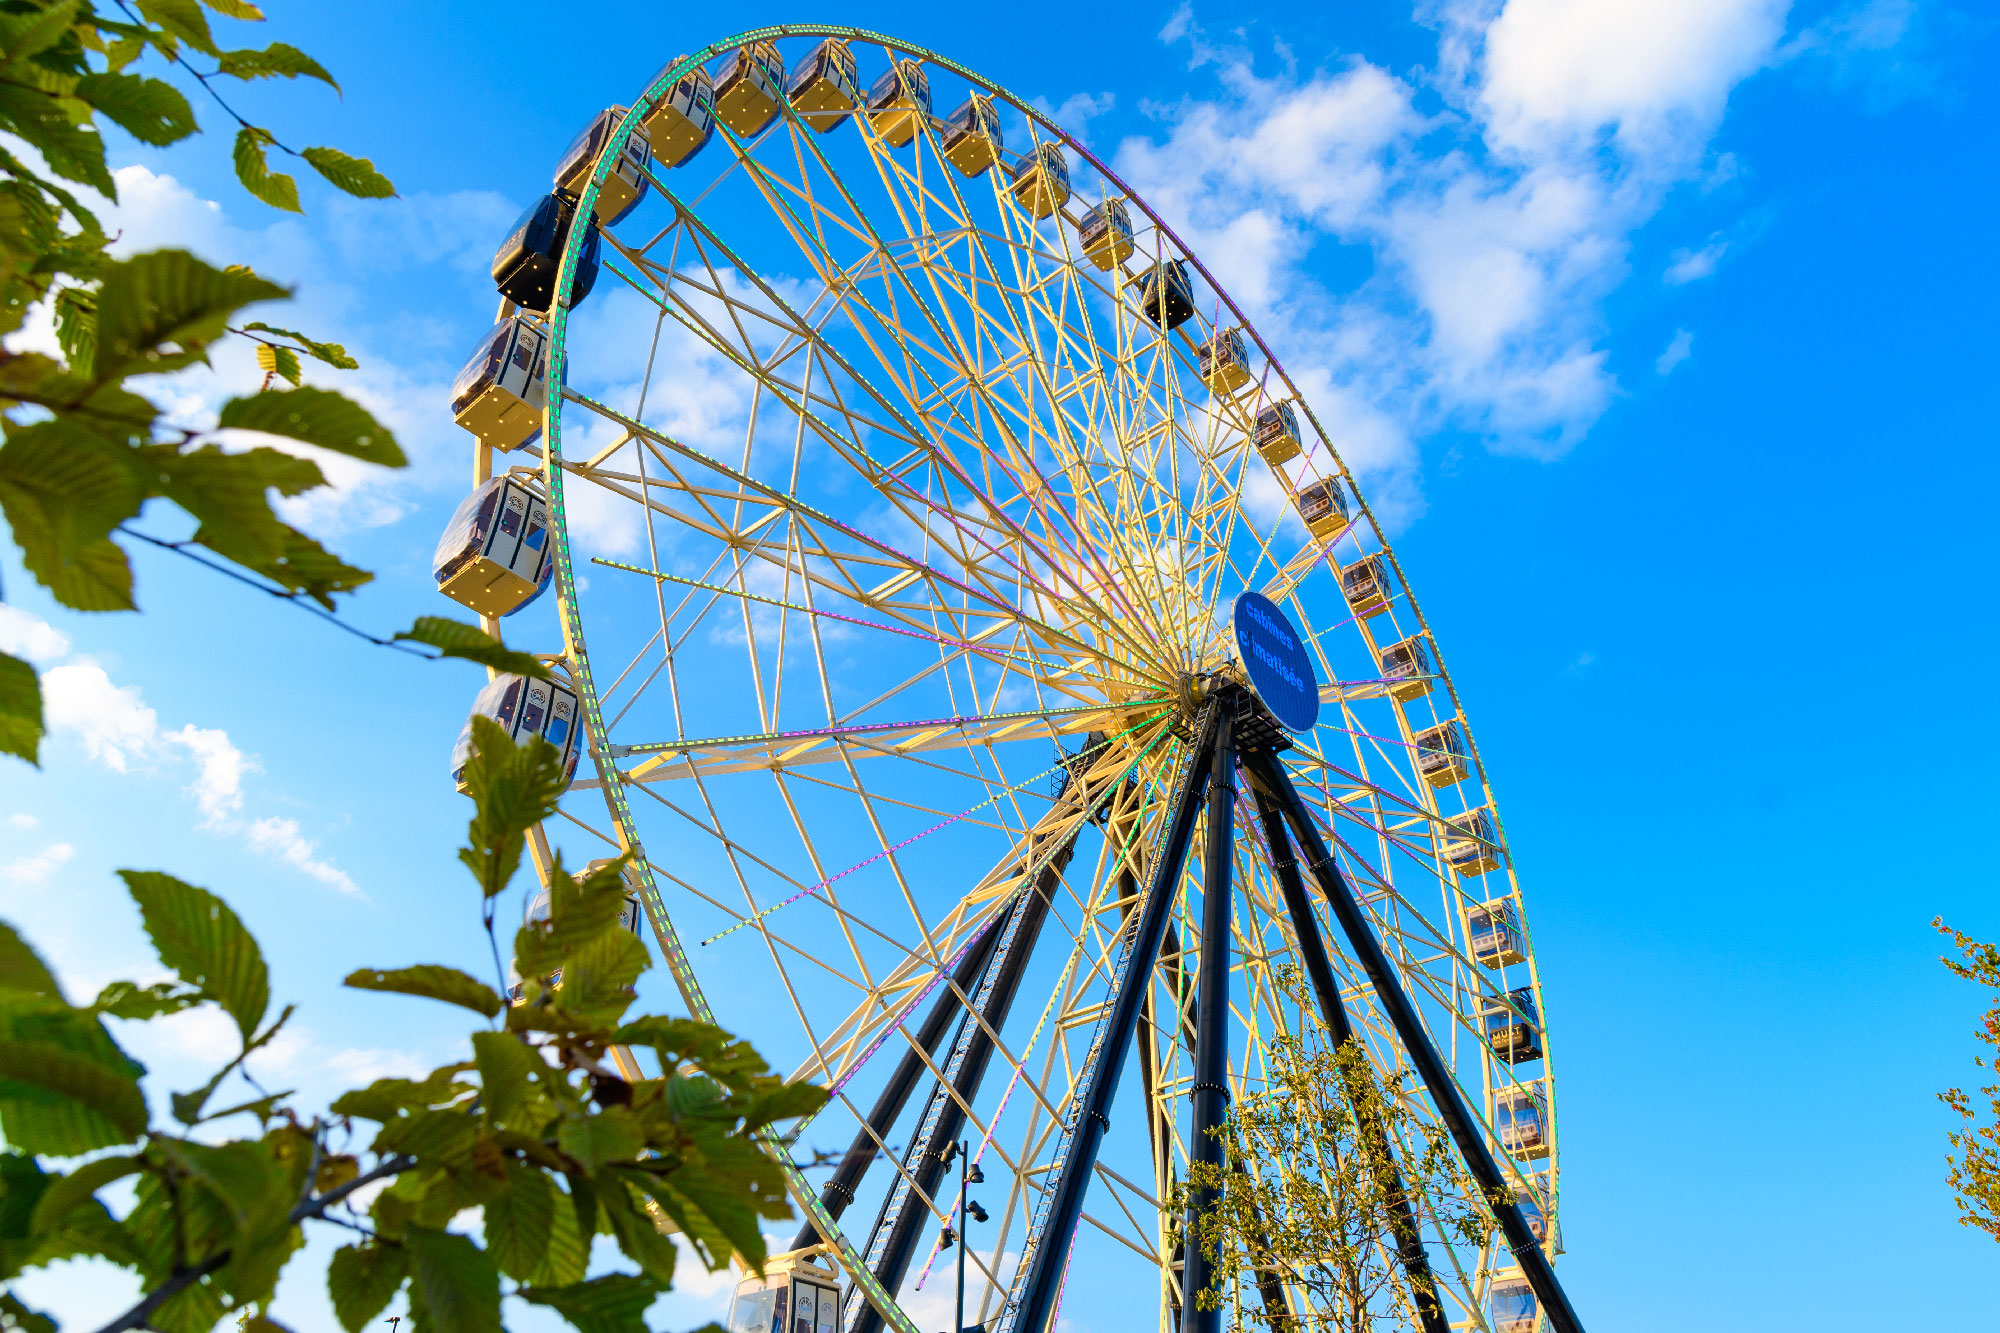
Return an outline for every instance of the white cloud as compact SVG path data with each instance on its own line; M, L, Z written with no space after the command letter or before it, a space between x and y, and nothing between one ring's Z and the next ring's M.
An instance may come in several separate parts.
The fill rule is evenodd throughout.
M1215 70L1215 94L1152 110L1163 128L1118 146L1116 168L1175 228L1264 331L1316 405L1336 385L1368 432L1333 438L1393 526L1422 511L1415 436L1451 428L1475 431L1500 452L1555 458L1582 437L1618 396L1606 341L1605 300L1628 276L1631 239L1681 181L1716 182L1735 172L1734 161L1710 157L1710 143L1734 87L1776 58L1787 0L1507 0L1447 0L1436 10L1437 64L1404 75L1354 56L1299 73L1280 49L1278 73L1260 74L1248 49L1213 45L1183 6L1161 36L1188 45L1194 66ZM1312 265L1334 244L1368 265L1349 291L1335 292L1316 280ZM1675 255L1668 281L1688 282L1713 270L1728 246L1719 235Z
M1769 61L1782 33L1787 0L1581 0L1511 0L1483 32L1484 54L1480 99L1489 116L1489 131L1499 143L1526 151L1545 146L1553 139L1592 139L1610 130L1626 151L1644 154L1698 152L1720 116L1732 87Z
M360 895L359 888L348 875L331 864L318 858L316 843L304 836L297 821L290 818L265 817L248 824L245 834L253 849L281 860L305 874L346 894Z
M0 881L15 887L26 887L41 884L70 860L75 850L69 843L53 843L36 854L19 859L0 867Z
M187 791L194 796L208 823L215 825L241 810L243 801L242 780L246 772L257 769L256 761L239 750L222 730L198 728L190 724L162 737L165 742L185 748L199 762L200 772Z
M8 823L10 827L23 830L31 830L39 826L40 821L36 816L26 813L15 813L8 816Z
M144 761L161 744L157 712L145 705L137 688L115 686L101 666L87 659L50 669L42 677L45 718L50 731L72 733L91 758L119 772L127 772L132 763Z
M1662 279L1669 285L1683 285L1712 275L1729 248L1729 243L1719 237L1715 237L1698 249L1682 248L1675 251Z
M59 659L69 653L70 641L66 635L34 616L10 605L0 603L0 651L38 664Z
M1679 329L1659 356L1655 363L1656 372L1663 376L1668 375L1691 356L1693 336L1688 329Z
M46 722L51 734L72 737L90 758L118 772L192 765L193 777L186 789L200 811L204 828L243 839L252 850L286 863L311 878L347 894L360 895L360 889L346 873L320 856L316 844L293 818L264 817L245 822L241 817L245 801L244 778L260 769L259 761L239 748L224 730L187 724L171 730L162 727L156 710L145 703L138 687L117 685L98 662L83 656L45 671L41 677ZM0 625L21 638L46 642L61 635L31 615L16 611ZM14 816L16 827L33 827L32 817Z

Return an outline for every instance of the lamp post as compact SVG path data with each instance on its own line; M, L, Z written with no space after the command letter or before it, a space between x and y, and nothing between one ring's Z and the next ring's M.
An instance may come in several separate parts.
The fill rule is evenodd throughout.
M955 1156L960 1166L960 1191L957 1235L947 1226L946 1233L947 1244L955 1240L958 1246L954 1327L957 1333L967 1333L963 1320L965 1284L965 1265L968 1242L965 1232L973 1219L983 1224L989 1220L988 1214L978 1202L967 1200L968 1185L984 1182L984 1176L978 1165L970 1161L968 1142L960 1141L947 1150L946 1165Z

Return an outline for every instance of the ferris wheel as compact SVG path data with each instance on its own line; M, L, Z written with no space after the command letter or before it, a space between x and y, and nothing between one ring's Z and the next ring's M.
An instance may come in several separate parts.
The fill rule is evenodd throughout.
M805 1220L795 1241L737 1293L734 1333L923 1333L904 1308L955 1239L973 1274L968 1320L990 1333L1049 1333L1063 1294L1114 1281L1157 1302L1157 1327L1214 1333L1222 1313L1183 1296L1220 1287L1304 1319L1284 1278L1188 1247L1170 1200L1195 1161L1217 1161L1227 1106L1268 1088L1275 1042L1356 1042L1410 1117L1375 1145L1394 1161L1435 1125L1463 1155L1465 1199L1412 1179L1380 1244L1404 1280L1372 1312L1425 1330L1578 1328L1548 1261L1559 1249L1555 1093L1540 983L1513 864L1459 700L1395 555L1307 400L1197 256L1101 162L1033 106L939 54L855 28L798 26L751 31L676 60L585 129L494 259L500 319L453 387L453 414L475 437L475 484L438 549L439 588L499 626L553 587L560 682L494 679L474 709L557 744L581 772L535 849L540 868L632 852L633 927L653 936L686 1010L746 1037L775 1064L834 1091L827 1108L772 1143ZM961 1141L983 1178L984 1227L968 1227L948 1173ZM1479 1211L1476 1235L1441 1221L1452 1204Z

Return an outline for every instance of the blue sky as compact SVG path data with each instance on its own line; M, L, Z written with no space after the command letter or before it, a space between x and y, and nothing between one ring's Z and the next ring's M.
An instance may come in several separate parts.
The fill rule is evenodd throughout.
M403 476L344 471L305 516L380 579L348 611L379 630L440 609L427 559L470 473L444 388L492 314L487 258L579 125L678 53L760 22L829 17L923 42L1056 111L1182 231L1286 359L1383 513L1477 729L1530 903L1550 1020L1562 1036L1565 1280L1593 1328L1861 1329L1992 1319L2000 1249L1956 1223L1943 1182L1944 1086L1970 1079L1976 995L1939 968L1931 918L2000 938L2000 900L1980 829L1993 826L1993 446L1994 26L1971 8L1932 3L1511 3L1349 13L1129 4L1093 7L1086 25L987 8L866 6L811 16L748 5L715 25L649 7L552 33L546 6L355 6L278 16L273 33L320 56L346 91L255 91L282 136L373 156L403 195L379 206L332 198L305 182L306 218L279 218L232 186L222 137L164 155L123 144L119 221L132 247L180 243L300 285L283 322L347 343L365 365L349 382L397 428L414 461ZM38 940L82 992L154 966L112 868L163 867L224 892L258 932L302 1023L264 1073L306 1095L445 1059L462 1027L427 1008L338 989L351 967L437 960L480 969L484 950L452 853L466 813L444 769L478 673L384 654L157 553L136 555L144 618L60 613L9 562L1 634L61 675L44 773L0 776L0 910ZM162 1077L184 1085L215 1033L188 1020L141 1046ZM72 1269L34 1288L79 1323L114 1306L118 1289ZM170 392L192 420L252 375L245 356ZM302 1260L279 1315L300 1330L333 1327ZM715 1286L698 1284L659 1312L669 1326L690 1324ZM1080 1301L1065 1312L1077 1333L1108 1333L1117 1315Z

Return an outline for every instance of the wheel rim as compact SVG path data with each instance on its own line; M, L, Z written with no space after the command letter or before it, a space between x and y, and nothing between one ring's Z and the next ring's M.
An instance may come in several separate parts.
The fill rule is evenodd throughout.
M968 1118L1000 1206L975 1270L1004 1290L1075 1063L1088 1048L1119 931L1120 841L1144 861L1187 744L1190 679L1225 660L1228 599L1253 587L1281 600L1311 643L1333 707L1286 758L1474 1107L1530 1082L1550 1091L1546 1013L1503 833L1494 819L1490 870L1460 876L1445 853L1448 817L1494 807L1442 663L1419 699L1387 699L1376 650L1428 630L1383 535L1303 396L1199 260L1102 163L1019 99L933 52L851 28L791 27L746 33L674 63L631 105L584 190L585 213L638 120L687 71L753 40L778 40L795 60L811 37L846 38L869 70L909 57L932 72L937 113L977 90L1029 127L995 170L968 181L946 163L935 129L890 149L860 115L822 136L787 113L748 142L726 128L686 166L652 173L653 200L607 236L605 287L647 295L673 354L692 347L749 392L743 435L731 457L640 405L620 411L594 381L585 329L573 364L570 311L554 308L543 479L556 525L558 606L597 775L564 801L569 843L640 850L646 912L686 1005L839 1094L795 1145L846 1140L941 975L1005 909L1007 890L1050 864L1030 831L1062 833L1088 815L1049 925ZM1160 1274L1162 1321L1173 1296L1155 1200L1184 1165L1186 1052L1176 1023L1159 1022L1150 1042L1171 1153L1146 1176L1129 1171L1146 1134L1102 1162L1079 1235L1129 1251ZM1266 1040L1310 1021L1272 994L1271 971L1294 951L1247 811L1239 810L1231 1084L1253 1089ZM1073 218L1100 195L1126 200L1140 259L1188 261L1199 278L1195 316L1167 338L1078 250ZM1335 478L1360 507L1331 548L1309 541L1246 435L1258 406L1292 399L1307 427L1291 488ZM789 1182L858 1288L900 1333L917 1327L870 1276L863 1253L889 1162L835 1226L796 1167ZM1082 166L1062 217L1035 223L995 185L1008 164L1048 142ZM1233 324L1262 355L1261 379L1219 410L1192 368L1193 341ZM1542 1061L1509 1066L1479 1040L1482 1006L1525 987L1541 1015ZM567 497L644 515L643 552L577 564ZM1448 1314L1481 1323L1498 1250L1432 1245ZM1511 899L1524 959L1496 971L1472 961L1466 911ZM1354 617L1325 554L1380 556L1394 584L1384 611ZM1415 772L1415 736L1450 719L1464 736L1466 778L1435 788ZM1394 1072L1404 1061L1349 958L1338 954L1348 1001L1376 1066ZM1092 730L1115 737L1057 807L1052 740L1074 752ZM1198 848L1176 893L1179 938L1192 941L1198 919ZM1554 1153L1514 1167L1555 1217ZM678 386L655 335L637 397ZM1175 1008L1177 955L1153 976L1155 1012ZM554 289L567 293L583 229L575 229Z

